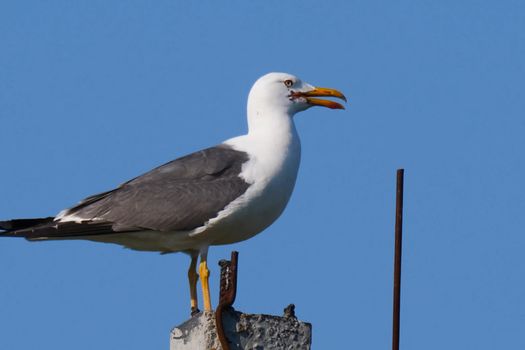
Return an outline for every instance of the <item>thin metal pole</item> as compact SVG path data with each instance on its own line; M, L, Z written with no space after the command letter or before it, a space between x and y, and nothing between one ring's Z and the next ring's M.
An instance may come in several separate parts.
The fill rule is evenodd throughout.
M402 239L403 200L404 174L404 169L397 169L396 203L395 236L395 247L394 270L393 306L393 322L392 345L392 350L399 350L400 326L400 303L401 281Z

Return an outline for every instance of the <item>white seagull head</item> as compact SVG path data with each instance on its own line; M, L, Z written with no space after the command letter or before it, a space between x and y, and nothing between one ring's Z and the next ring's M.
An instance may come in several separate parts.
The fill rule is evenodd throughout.
M251 89L248 99L248 114L284 113L291 116L298 112L303 111L313 106L321 106L333 109L345 109L342 105L336 102L329 100L317 98L318 97L332 97L341 99L346 101L345 96L336 89L315 87L288 73L277 73L273 72L265 75L257 80Z

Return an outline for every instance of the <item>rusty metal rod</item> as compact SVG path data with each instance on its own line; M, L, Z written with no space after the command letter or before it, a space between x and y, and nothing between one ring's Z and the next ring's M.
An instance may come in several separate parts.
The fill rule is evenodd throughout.
M221 260L219 264L221 268L220 279L220 294L219 303L216 310L215 315L216 326L218 338L222 348L222 350L230 350L229 343L224 331L222 315L225 308L232 306L236 298L237 280L238 251L232 251L230 261L225 260Z
M400 304L401 282L402 235L403 204L404 171L404 169L397 169L396 201L395 234L395 246L394 269L393 307L393 322L392 345L392 350L399 350L400 330Z

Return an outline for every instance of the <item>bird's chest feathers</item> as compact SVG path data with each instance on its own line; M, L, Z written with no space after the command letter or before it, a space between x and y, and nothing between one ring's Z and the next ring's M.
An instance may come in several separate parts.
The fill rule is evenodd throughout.
M253 181L252 195L258 198L262 201L267 201L269 206L280 205L284 200L285 205L290 196L295 183L300 160L296 154L288 154L277 162L269 163L262 162L258 164L255 160L250 174Z
M263 230L275 221L283 211L287 204L293 191L299 167L301 154L300 142L293 125L284 132L273 132L270 138L265 135L247 135L225 142L235 149L245 152L249 155L249 160L243 166L240 175L250 186L245 193L231 204L216 220L211 220L223 227L224 231L233 232L228 228L235 227L236 231L243 232L242 237L233 237L229 235L228 239L235 241L246 239Z
M272 144L268 144L252 152L250 161L245 164L241 175L247 182L252 184L246 194L251 200L249 205L255 209L253 215L249 215L252 220L261 221L270 221L268 225L279 216L284 209L292 193L296 179L300 162L300 146L299 139L290 137L285 144L277 142Z

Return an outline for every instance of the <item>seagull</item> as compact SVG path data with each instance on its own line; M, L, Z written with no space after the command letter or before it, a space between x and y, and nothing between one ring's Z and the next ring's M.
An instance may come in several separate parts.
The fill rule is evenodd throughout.
M154 251L163 253L186 252L191 258L188 274L192 315L198 313L197 284L200 277L204 311L212 311L207 260L209 246L230 244L251 238L272 224L283 212L293 191L300 163L301 151L300 141L293 119L294 115L313 106L320 106L332 109L344 109L343 105L323 97L347 99L336 89L315 87L290 74L284 73L269 73L258 79L250 90L247 103L248 133L225 141L218 145L178 158L124 183L114 189L85 198L73 207L63 210L54 217L9 220L0 222L0 236L23 237L31 241L77 239L116 244L139 251Z

